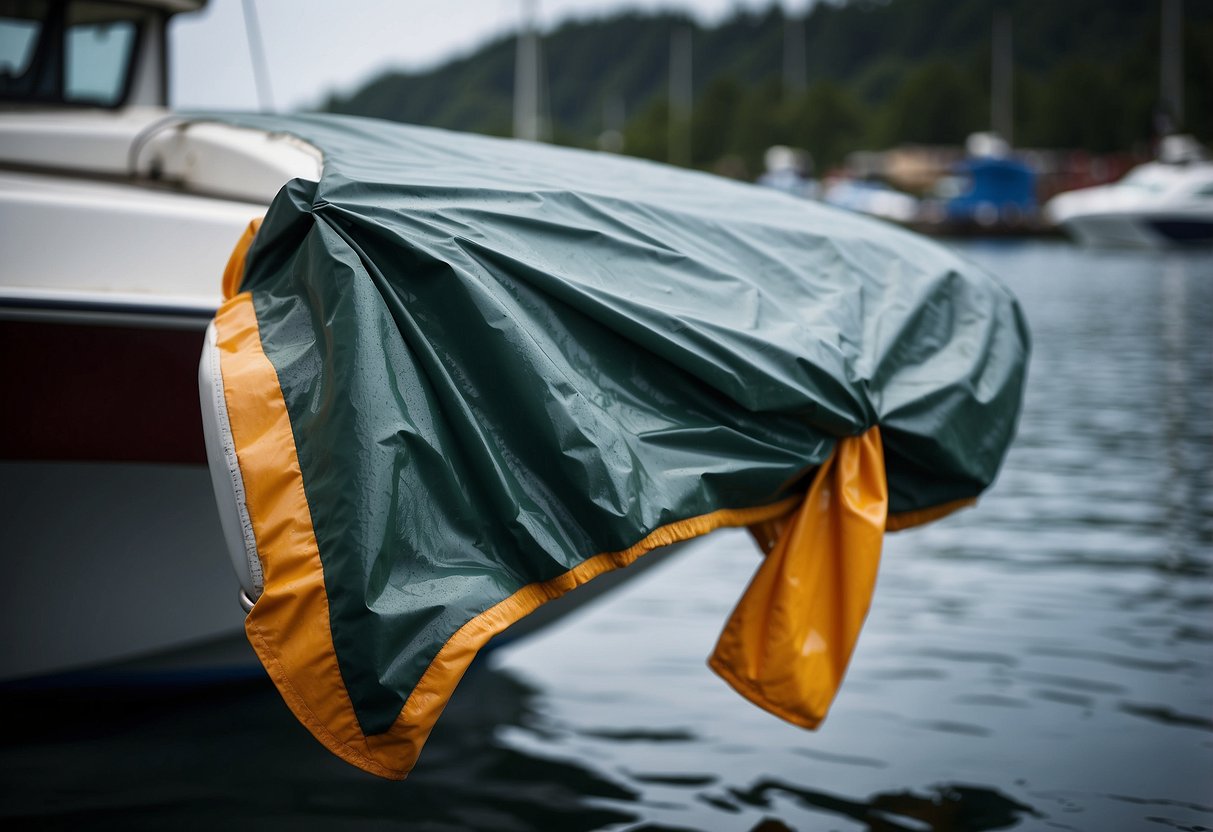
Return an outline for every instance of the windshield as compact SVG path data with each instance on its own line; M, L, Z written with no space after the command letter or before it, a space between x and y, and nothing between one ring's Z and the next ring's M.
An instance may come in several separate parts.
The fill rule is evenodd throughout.
M47 0L0 0L0 99L18 102L116 107L124 103L129 91L135 56L148 12L122 3L85 0L70 2Z
M1168 188L1171 183L1167 178L1159 176L1155 171L1142 167L1131 172L1120 181L1119 186L1155 194L1160 193Z
M36 48L42 34L48 11L48 3L34 0L30 2L8 3L0 4L0 94L27 91L32 83L32 66Z

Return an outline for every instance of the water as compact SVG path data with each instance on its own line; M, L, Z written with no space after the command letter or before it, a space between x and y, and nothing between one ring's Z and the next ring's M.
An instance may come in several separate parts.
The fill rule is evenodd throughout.
M213 828L217 825L274 828L778 830L1213 829L1213 256L1083 252L1061 243L965 244L962 252L1001 276L1021 297L1033 327L1035 349L1021 433L999 481L977 509L889 539L871 616L836 704L822 729L812 734L787 725L746 703L703 665L725 618L759 560L744 532L719 532L552 632L500 651L472 670L406 782L379 781L332 758L299 727L266 683L188 694L103 698L94 693L4 698L0 754L0 817L41 828Z

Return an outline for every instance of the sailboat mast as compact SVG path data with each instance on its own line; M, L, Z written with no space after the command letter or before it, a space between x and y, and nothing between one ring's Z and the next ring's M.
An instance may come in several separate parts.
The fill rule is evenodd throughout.
M668 160L673 164L690 165L691 126L693 93L692 30L688 24L675 27L671 34L669 83Z
M805 13L785 12L784 27L784 53L783 57L784 95L790 97L804 90L806 78L805 29Z
M1183 62L1182 27L1183 16L1182 0L1162 0L1161 17L1160 70L1160 101L1165 118L1171 131L1179 131L1184 119L1184 112L1182 66Z
M992 31L991 100L991 129L1009 145L1013 144L1013 57L1012 26L1010 13L1004 9L995 12Z
M252 0L244 0L243 7L246 34L259 106L260 111L273 113L275 109L270 82L269 71L257 13Z
M539 97L539 47L536 23L538 0L522 0L522 19L517 40L514 99L513 134L517 138L535 141L540 138Z

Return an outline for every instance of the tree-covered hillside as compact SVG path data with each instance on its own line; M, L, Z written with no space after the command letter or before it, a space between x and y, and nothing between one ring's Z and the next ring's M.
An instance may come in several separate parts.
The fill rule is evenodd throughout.
M997 10L1009 13L1014 43L1014 142L1020 146L1082 148L1094 151L1141 149L1154 135L1159 97L1159 0L854 0L816 4L801 25L787 20L778 6L761 13L741 13L708 29L678 14L631 14L567 23L542 37L546 111L553 140L591 146L605 129L623 129L626 152L665 160L672 135L688 130L689 163L707 167L731 156L755 167L761 150L776 142L808 147L822 166L837 163L849 150L882 148L902 142L959 143L971 131L988 129L992 23ZM504 37L465 57L421 74L393 73L376 79L348 97L330 99L329 110L474 131L508 135L512 123L515 41ZM1185 128L1207 140L1213 133L1213 2L1184 3ZM693 103L690 123L670 122L669 87L671 42L676 29L692 31ZM785 72L785 44L799 33L803 35L802 74Z

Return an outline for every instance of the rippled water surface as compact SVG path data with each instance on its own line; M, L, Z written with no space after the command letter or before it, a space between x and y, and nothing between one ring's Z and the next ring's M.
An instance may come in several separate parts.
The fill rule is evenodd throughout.
M964 244L962 252L1000 276L1021 297L1033 329L1034 353L1022 430L999 481L976 509L889 539L871 616L834 709L822 729L812 734L786 724L746 703L707 669L703 661L759 558L745 533L717 532L552 632L491 655L468 675L408 782L382 782L333 759L299 727L266 683L175 696L6 698L0 765L0 810L5 817L43 826L214 828L218 824L280 828L767 830L1213 829L1213 314L1213 256L1091 253L1060 243Z

